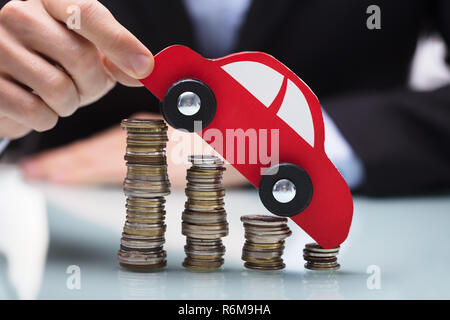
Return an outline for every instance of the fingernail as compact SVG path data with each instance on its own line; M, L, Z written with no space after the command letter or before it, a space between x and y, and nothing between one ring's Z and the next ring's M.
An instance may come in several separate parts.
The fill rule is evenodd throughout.
M153 59L152 57L148 55L138 54L133 57L131 61L131 64L135 77L139 79L144 78L150 74L152 70L153 63Z

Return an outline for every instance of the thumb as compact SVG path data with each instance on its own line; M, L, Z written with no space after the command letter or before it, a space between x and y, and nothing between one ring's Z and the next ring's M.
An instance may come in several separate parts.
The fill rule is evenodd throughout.
M144 85L140 82L140 81L126 73L120 68L105 56L101 53L99 52L102 57L103 64L106 72L116 81L122 84L123 85L130 87L140 87Z

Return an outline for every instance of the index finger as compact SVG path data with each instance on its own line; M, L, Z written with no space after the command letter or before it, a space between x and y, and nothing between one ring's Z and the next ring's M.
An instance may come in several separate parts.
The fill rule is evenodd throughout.
M108 9L96 0L42 0L43 5L49 14L55 19L67 24L69 28L90 41L100 49L107 58L123 71L131 77L139 79L144 78L150 74L153 68L153 57L150 51L130 32L117 21Z

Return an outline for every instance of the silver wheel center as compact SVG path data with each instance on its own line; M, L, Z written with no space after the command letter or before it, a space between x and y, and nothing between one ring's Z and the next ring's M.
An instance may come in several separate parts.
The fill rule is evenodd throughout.
M293 200L296 194L296 188L295 186L290 180L286 179L281 179L274 184L272 191L274 197L278 202L283 203L287 203Z
M200 110L201 102L200 97L196 94L192 92L188 91L183 93L178 97L177 105L178 109L182 114L187 116L191 116L195 114Z

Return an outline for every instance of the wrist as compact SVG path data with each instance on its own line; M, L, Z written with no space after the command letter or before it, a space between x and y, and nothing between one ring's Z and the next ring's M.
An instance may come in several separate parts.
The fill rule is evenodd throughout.
M364 167L362 162L340 131L334 122L322 108L325 130L325 151L327 155L346 181L350 189L356 189L364 182Z

